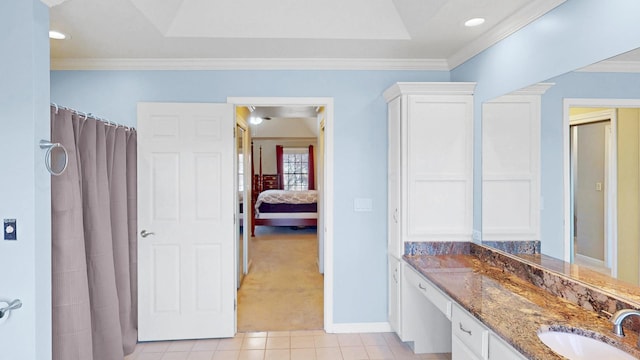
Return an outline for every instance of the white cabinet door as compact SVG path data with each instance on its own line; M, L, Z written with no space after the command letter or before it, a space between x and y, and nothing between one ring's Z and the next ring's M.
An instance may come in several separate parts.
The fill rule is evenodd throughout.
M406 139L407 156L404 176L407 193L402 195L406 203L403 213L406 219L406 240L421 241L429 240L442 241L470 241L473 217L473 158L473 97L466 95L409 95L407 112Z
M526 360L526 358L514 349L514 348L507 344L496 335L491 333L489 337L489 354L488 356L489 360Z
M389 309L388 320L393 331L397 333L402 338L401 329L401 298L400 300L401 292L400 284L401 275L400 270L401 272L400 260L392 256L388 256L389 265L388 263L389 269L388 275L389 279Z
M482 359L472 352L457 336L452 336L452 360L480 360Z
M401 183L400 183L401 169L401 98L397 98L388 104L388 250L389 254L399 259L404 253L400 222L401 220Z
M235 332L235 280L234 197L234 150L233 133L234 127L233 104L140 103L138 107L138 215L139 229L150 233L140 237L138 242L139 294L139 340L154 340L232 337Z
M483 149L482 174L482 222L483 240L538 240L540 236L540 118L541 96L550 84L539 84L517 93L503 96L484 104L482 110L482 145Z

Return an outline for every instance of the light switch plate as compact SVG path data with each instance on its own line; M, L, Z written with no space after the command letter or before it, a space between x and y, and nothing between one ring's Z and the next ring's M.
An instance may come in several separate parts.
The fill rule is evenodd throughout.
M371 212L373 208L372 199L368 198L355 198L354 201L354 211L359 212Z

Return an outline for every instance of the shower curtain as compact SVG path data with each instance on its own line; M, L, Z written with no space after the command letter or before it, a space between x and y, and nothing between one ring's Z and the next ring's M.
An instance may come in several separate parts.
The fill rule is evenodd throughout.
M136 130L111 125L83 114L56 106L51 108L52 141L61 143L68 151L68 166L62 175L51 177L52 209L52 288L53 360L122 360L125 354L133 352L137 339L137 255Z

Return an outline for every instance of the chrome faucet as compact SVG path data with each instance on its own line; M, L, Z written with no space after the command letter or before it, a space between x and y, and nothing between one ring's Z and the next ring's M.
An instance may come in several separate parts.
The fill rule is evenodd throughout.
M623 331L622 324L623 320L629 316L633 315L640 316L640 311L633 309L623 309L618 311L612 316L610 320L613 324L613 330L614 334L621 337L625 336ZM640 339L639 341L639 348L640 346Z

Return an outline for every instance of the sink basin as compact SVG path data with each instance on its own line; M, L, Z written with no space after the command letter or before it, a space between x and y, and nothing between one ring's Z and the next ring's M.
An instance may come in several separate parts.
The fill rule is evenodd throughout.
M637 358L617 348L602 341L581 335L566 332L556 331L545 331L537 333L540 340L555 352L571 360L606 359L632 360Z

